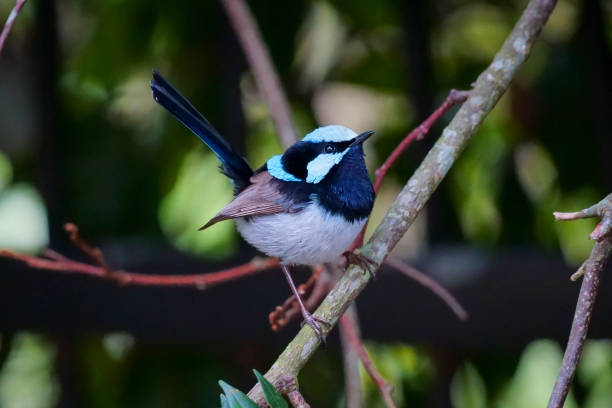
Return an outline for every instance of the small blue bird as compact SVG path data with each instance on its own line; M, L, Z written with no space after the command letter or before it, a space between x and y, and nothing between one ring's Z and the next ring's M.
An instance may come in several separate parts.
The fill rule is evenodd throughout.
M322 333L319 323L327 323L313 317L306 309L289 272L288 265L316 265L333 261L344 255L348 262L368 266L367 260L347 250L364 225L373 207L374 193L368 174L362 144L375 132L369 131L359 134L346 127L334 125L317 128L280 155L273 156L259 170L253 171L245 159L231 148L212 125L163 77L155 70L150 84L154 99L195 134L215 153L221 164L221 171L233 182L235 198L200 229L204 229L220 221L234 218L238 230L245 240L263 253L280 259L282 269L299 304L305 323L309 324L322 341Z

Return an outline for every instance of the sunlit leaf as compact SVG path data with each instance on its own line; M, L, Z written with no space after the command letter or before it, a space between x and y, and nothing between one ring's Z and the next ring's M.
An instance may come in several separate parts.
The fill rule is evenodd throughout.
M48 244L49 240L49 235L46 210L40 196L34 188L27 184L17 184L3 190L0 194L0 247L32 252L37 250Z
M23 333L16 336L14 343L7 360L0 374L0 406L4 408L50 408L55 406L58 400L59 392L57 381L54 377L53 372L54 349L39 336Z
M550 193L556 182L557 178L557 172L550 153L544 149L544 147L534 142L526 142L517 147L515 153L515 168L521 185L529 198L534 202L540 201Z
M237 238L233 222L226 221L218 223L203 232L197 230L216 214L219 210L233 198L231 185L227 178L218 171L219 164L214 154L204 151L200 146L186 156L179 171L176 182L171 190L164 198L159 209L159 217L162 230L175 245L183 250L213 258L222 258L233 253L237 243Z
M474 365L468 362L461 367L454 375L451 384L451 398L454 408L485 408L487 405L487 394L484 381Z
M547 405L562 359L562 353L558 343L546 340L538 340L528 345L523 352L511 384L505 396L504 401L500 402L500 407L515 408L538 408ZM576 408L576 403L571 393L563 407L568 408Z

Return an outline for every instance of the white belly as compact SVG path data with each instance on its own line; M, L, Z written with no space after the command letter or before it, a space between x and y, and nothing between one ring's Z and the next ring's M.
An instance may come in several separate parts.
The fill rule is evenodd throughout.
M262 252L272 257L280 258L283 262L307 265L314 265L332 261L336 259L347 250L365 223L365 219L353 222L349 222L339 215L333 215L323 210L316 205L311 205L297 213L287 214L288 213L252 217L247 221L243 219L236 219L237 228L245 240Z

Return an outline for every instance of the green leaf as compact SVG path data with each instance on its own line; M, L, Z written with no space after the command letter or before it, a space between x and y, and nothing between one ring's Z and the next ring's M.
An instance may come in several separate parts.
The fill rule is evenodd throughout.
M266 401L271 408L288 408L288 404L285 400L268 380L256 370L253 370L256 377L261 385Z
M485 408L487 404L486 386L476 367L468 362L454 374L451 384L451 399L455 408Z
M228 408L259 408L253 401L248 398L245 394L221 380L220 379L219 384L224 391L226 398L227 396Z
M221 404L221 408L231 408L227 399L224 394L221 394L220 396Z

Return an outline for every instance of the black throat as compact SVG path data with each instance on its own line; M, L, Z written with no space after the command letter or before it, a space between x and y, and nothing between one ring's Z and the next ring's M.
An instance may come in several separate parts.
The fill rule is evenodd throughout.
M374 199L374 193L363 157L362 146L355 146L345 155L340 163L333 167L323 180L318 183L297 182L272 179L279 191L297 206L302 206L312 202L317 203L331 214L340 215L350 222L367 218L372 210Z

